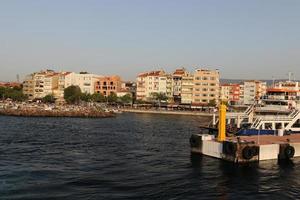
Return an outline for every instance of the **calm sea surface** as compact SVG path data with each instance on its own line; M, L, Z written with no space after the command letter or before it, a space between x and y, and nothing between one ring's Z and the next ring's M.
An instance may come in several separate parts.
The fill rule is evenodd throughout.
M258 165L238 166L222 161L206 157L191 157L188 140L191 134L198 131L198 126L203 119L198 117L137 114L121 114L117 118L107 119L53 118L30 118L6 117L0 116L0 199L69 199L73 200L82 199L134 199L138 200L147 199L151 200L160 199L181 200L192 199L300 199L300 160L296 160L292 163L265 162Z

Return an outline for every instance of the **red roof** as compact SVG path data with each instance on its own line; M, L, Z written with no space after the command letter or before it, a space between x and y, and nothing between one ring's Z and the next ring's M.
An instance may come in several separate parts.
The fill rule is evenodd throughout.
M175 75L184 75L185 73L185 69L176 69L176 71L172 74Z
M14 82L0 82L0 87L19 87L22 85L20 83Z
M282 88L269 88L268 87L267 92L299 92L299 90L294 90Z
M142 77L153 76L158 76L162 74L163 73L165 72L163 71L152 71L150 72L142 73L138 75L138 77Z

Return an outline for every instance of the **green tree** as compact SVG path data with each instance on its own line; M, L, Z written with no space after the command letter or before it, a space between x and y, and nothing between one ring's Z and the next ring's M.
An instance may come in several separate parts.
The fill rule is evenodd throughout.
M91 98L92 98L92 101L97 102L106 102L106 100L105 96L100 93L94 93Z
M152 98L158 102L160 108L161 105L161 102L164 101L168 100L168 98L165 93L159 92L161 93L155 93L157 92L151 94Z
M88 102L92 100L92 95L88 93L81 93L80 100L87 102Z
M70 104L79 103L81 96L81 90L79 86L75 86L74 85L70 86L64 89L64 98L66 101L66 102Z
M145 104L146 102L140 99L138 99L134 101L136 102L134 103L139 104Z
M47 103L55 103L55 99L53 95L51 94L49 94L45 96L42 100L42 102Z
M107 101L111 103L116 103L118 100L118 98L116 94L112 92L113 93L109 93L111 94L107 97Z
M17 88L12 88L0 87L0 97L1 99L5 99L9 98L13 100L14 101L23 101L27 99L27 96L23 94L22 90L21 90Z
M133 100L131 95L129 94L127 94L125 95L121 97L120 96L120 100L123 104L127 104L132 103L132 99Z
M0 87L0 97L1 99L5 98L6 90L6 88L4 87Z
M214 99L212 100L210 100L208 104L209 107L214 107L218 104L216 104L216 100Z

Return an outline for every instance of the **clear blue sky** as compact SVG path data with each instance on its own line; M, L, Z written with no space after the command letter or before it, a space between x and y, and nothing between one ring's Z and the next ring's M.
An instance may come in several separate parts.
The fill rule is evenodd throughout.
M223 78L239 78L260 79L276 77L286 77L288 71L295 72L296 78L300 78L300 0L294 0L149 0L32 0L0 0L0 80L15 80L16 74L23 76L37 70L48 68L59 70L79 71L83 70L103 75L118 74L127 79L134 79L137 73L149 70L162 68L169 72L178 67L183 66L192 71L198 67L219 68Z

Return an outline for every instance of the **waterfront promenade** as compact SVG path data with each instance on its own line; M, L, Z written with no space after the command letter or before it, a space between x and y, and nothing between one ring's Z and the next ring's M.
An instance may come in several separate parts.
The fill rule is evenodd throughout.
M137 113L144 114L142 113L151 114L158 114L175 115L183 115L196 116L211 117L213 116L213 112L209 112L193 111L187 111L169 110L165 110L147 109L149 110L143 109L138 109L124 108L119 109L123 112L133 113Z

